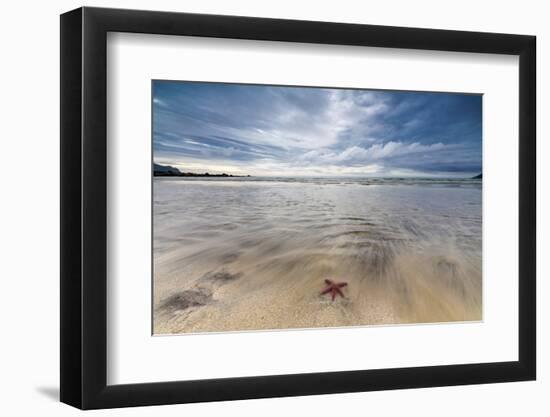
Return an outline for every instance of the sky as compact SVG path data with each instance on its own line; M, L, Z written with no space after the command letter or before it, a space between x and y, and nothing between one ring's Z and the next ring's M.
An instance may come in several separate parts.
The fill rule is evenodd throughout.
M153 81L153 158L156 163L174 166L185 172L226 173L236 175L269 176L470 177L482 171L482 96L465 94L293 87L217 83Z

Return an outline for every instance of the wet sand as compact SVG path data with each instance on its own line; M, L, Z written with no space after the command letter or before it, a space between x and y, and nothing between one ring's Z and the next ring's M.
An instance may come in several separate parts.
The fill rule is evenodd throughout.
M327 327L482 320L481 239L481 181L391 181L319 179L315 180L200 180L154 178L154 334ZM320 294L325 286L325 279L348 283L343 289L344 298Z

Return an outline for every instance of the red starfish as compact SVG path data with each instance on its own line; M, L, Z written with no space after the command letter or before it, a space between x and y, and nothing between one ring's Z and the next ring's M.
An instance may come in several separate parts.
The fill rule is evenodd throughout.
M326 293L331 293L332 299L333 302L337 296L335 295L339 295L343 298L345 298L343 293L340 289L348 285L347 282L345 282L337 283L327 279L326 278L325 283L328 286L319 294L321 295L328 294Z

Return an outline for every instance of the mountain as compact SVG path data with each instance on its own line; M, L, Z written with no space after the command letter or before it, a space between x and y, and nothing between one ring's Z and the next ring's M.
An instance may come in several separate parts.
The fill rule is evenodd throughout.
M166 166L154 163L154 171L153 169L154 176L170 176L193 177L241 177L241 176L223 173L221 174L200 173L186 172L182 172L178 169L174 167L170 166ZM248 174L247 177L251 177Z
M481 173L476 176L472 177L472 179L482 179L482 173Z
M154 176L177 176L181 175L181 172L177 168L170 166L165 166L158 164L154 163Z

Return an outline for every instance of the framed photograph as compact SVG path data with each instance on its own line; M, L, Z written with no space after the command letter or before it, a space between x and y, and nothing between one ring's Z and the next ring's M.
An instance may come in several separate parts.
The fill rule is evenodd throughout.
M536 344L535 37L529 36L303 21L94 8L85 7L61 15L61 401L85 409L534 380L536 376Z

